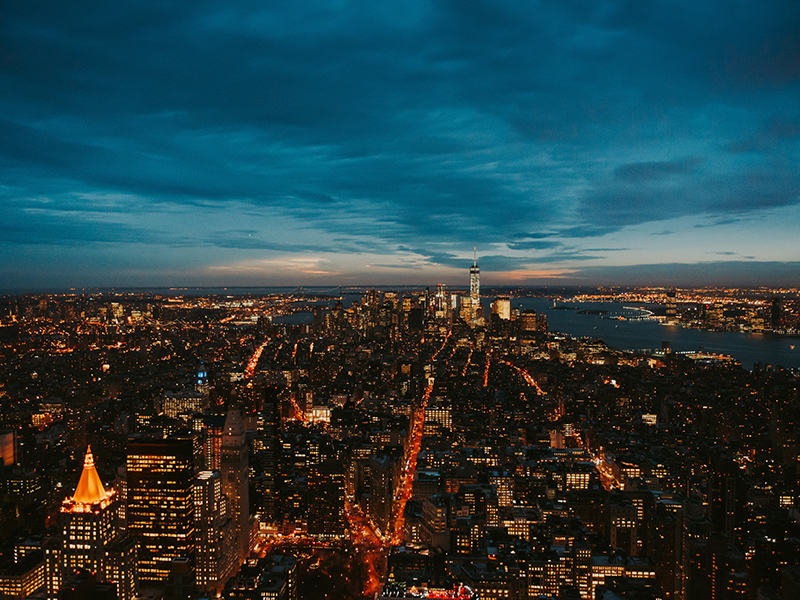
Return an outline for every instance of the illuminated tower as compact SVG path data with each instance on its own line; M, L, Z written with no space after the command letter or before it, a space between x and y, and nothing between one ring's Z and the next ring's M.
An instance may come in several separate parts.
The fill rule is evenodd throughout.
M227 415L222 437L220 460L220 470L222 474L222 488L229 501L231 517L234 523L235 549L235 566L236 570L245 561L249 553L250 522L249 505L248 464L246 434L239 409L231 408Z
M474 310L476 310L480 302L480 270L477 264L477 260L476 249L474 249L474 260L473 265L470 269L470 296Z
M438 318L443 318L447 315L448 307L446 291L444 284L438 284L435 299L435 316Z
M114 490L106 491L98 475L90 448L87 448L83 470L73 496L64 500L60 510L61 526L61 537L60 552L54 552L48 560L47 589L49 598L56 598L59 587L79 570L86 569L97 574L97 580L106 580L116 584L119 600L132 600L138 594L138 577L136 571L136 545L119 531L120 503Z
M206 369L202 362L198 370L196 384L195 389L204 395L207 400L209 393L210 389L210 385L208 379L208 374Z
M127 524L129 532L139 544L139 576L144 581L167 582L173 558L193 559L195 551L195 533L193 491L193 447L190 439L156 439L129 442L127 450Z

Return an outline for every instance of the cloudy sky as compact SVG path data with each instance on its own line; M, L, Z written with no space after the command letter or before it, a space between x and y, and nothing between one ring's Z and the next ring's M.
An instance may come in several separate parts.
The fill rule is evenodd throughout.
M799 284L800 268L800 4L795 0L557 0L512 0L233 2L5 0L0 5L0 290L39 289L75 286L413 284L442 282L465 285L475 246L484 281L490 284Z

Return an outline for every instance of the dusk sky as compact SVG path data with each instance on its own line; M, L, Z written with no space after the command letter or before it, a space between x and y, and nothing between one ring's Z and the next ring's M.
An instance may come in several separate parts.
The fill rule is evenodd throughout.
M451 1L156 2L3 0L0 15L0 290L35 290L83 286L465 284L476 246L484 285L663 284L796 285L800 284L800 3L795 0Z

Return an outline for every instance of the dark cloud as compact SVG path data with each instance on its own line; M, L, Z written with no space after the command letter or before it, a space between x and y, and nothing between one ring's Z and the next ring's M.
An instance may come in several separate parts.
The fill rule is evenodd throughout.
M735 219L736 215L758 210L790 205L800 202L800 175L792 165L780 163L751 167L727 176L709 174L676 184L651 180L660 178L650 175L643 179L617 183L613 181L603 182L583 198L580 205L582 213L599 217L601 222L612 228L690 215L730 215ZM727 219L716 219L716 225L731 221Z
M604 213L604 207L599 214L595 213L586 216L587 220L598 221L604 224L598 225L590 225L571 227L565 228L559 231L559 236L566 238L572 238L601 237L619 228L616 226L607 225Z
M89 220L83 218L79 211L49 210L44 204L42 207L23 210L13 207L6 207L3 212L3 218L0 222L0 238L6 244L28 245L33 244L40 244L53 246L65 244L74 245L90 245L95 243L136 244L158 243L158 236L150 230L105 220L96 217ZM172 242L179 243L184 239L176 237Z
M715 261L692 264L678 263L633 265L627 266L591 267L581 268L572 277L577 281L589 284L601 284L612 281L624 285L727 286L733 281L743 287L751 287L775 285L785 285L787 281L796 281L800 276L800 262L796 261L783 262L777 261Z
M545 233L515 233L510 235L509 237L515 239L536 239L549 238L555 236L557 232L547 232Z
M735 154L750 152L768 152L775 149L786 141L793 141L800 137L800 117L796 117L797 120L790 120L783 116L773 117L753 136L743 140L729 143L728 150Z
M632 163L620 166L615 169L614 173L617 178L629 182L642 182L656 179L660 179L672 175L677 175L691 172L698 161L694 159L689 160L668 162L654 162Z
M508 247L513 250L540 250L556 248L562 246L562 242L552 241L525 241L521 242L512 242L508 243Z

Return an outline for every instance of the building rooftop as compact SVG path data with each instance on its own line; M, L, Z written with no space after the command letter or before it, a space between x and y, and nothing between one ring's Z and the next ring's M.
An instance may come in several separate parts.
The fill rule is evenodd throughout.
M97 504L107 499L110 494L106 492L97 472L90 446L87 446L83 470L74 494L72 500L73 502L83 504Z

